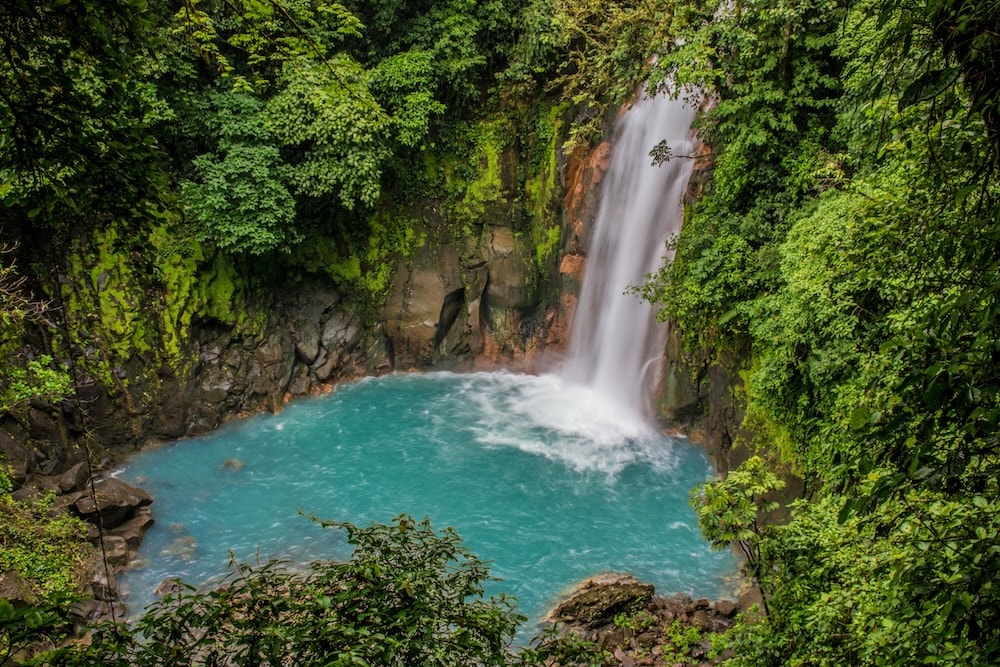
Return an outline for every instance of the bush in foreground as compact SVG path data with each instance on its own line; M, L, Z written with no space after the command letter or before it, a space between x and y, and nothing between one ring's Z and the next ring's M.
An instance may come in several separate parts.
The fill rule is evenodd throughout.
M343 528L355 550L350 560L315 563L305 572L291 570L277 561L258 567L237 563L222 584L205 593L189 588L156 602L132 628L108 623L92 630L88 640L36 656L31 664L70 666L93 665L121 666L146 665L365 665L394 666L504 665L512 662L511 639L523 617L515 612L513 601L505 596L485 597L484 583L490 580L487 566L463 546L458 535L450 527L436 533L429 523L400 515L388 525L357 526L347 523L319 521L322 525Z

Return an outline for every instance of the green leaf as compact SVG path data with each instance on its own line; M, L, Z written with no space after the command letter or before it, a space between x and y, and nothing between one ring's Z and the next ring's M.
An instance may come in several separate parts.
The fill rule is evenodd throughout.
M851 429L856 430L864 428L868 423L870 415L870 410L865 407L856 407L851 413L849 425Z

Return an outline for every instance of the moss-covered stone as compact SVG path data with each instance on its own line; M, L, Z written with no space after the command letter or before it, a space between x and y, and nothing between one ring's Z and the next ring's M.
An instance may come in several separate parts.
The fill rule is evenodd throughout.
M150 372L165 363L180 373L187 372L191 364L189 345L192 325L197 320L214 320L241 330L251 331L263 329L258 317L249 306L247 298L248 285L229 258L221 253L209 252L196 240L181 233L177 221L168 220L144 229L128 229L127 236L119 224L112 224L74 242L68 260L68 272L60 286L70 343L90 351L84 355L85 368L108 387L121 389L131 381L130 375L122 370L131 360L141 356ZM143 251L150 253L144 258L148 263L135 261Z
M369 214L367 218L367 230L363 238L352 242L338 241L328 236L321 235L310 239L295 250L289 262L291 266L304 269L311 273L328 277L344 289L345 294L353 295L357 306L377 308L384 300L390 287L396 261L409 258L426 243L428 222L421 217L412 215L395 206L388 205Z
M529 216L531 240L535 250L535 260L542 270L560 246L562 221L558 215L558 209L561 190L559 182L559 160L558 153L561 147L565 123L563 119L567 109L566 105L554 105L540 111L532 144L534 159L530 161L530 171L525 181L526 210Z
M472 229L486 224L510 224L508 217L513 200L511 191L517 176L505 178L505 152L509 145L512 132L511 123L506 119L501 117L481 121L473 127L469 133L468 162L459 170L445 170L446 182L450 189L459 191L461 195L452 206L451 215L468 233L472 233ZM456 161L456 156L450 156L444 163L453 165ZM463 174L467 177L459 181L455 178L457 174Z
M618 614L638 611L646 606L654 595L654 586L639 581L630 575L605 574L582 582L569 599L563 602L550 612L549 620L591 627L610 622Z
M147 353L153 348L151 332L150 309L144 307L144 296L131 259L124 248L125 241L117 224L113 223L103 229L95 230L88 239L77 239L68 257L68 273L59 284L67 328L62 332L69 336L71 344L84 352L78 363L109 387L128 384L120 369L122 363L135 355Z

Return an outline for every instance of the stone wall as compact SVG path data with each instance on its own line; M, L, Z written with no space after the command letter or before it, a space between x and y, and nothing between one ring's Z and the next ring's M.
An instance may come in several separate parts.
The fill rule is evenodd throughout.
M748 440L749 435L741 429L744 414L743 382L740 376L742 361L737 355L726 355L722 360L684 351L682 333L676 329L671 331L666 344L664 369L659 402L660 412L666 420L680 428L705 447L717 470L723 474L750 456L747 448L733 446Z
M392 287L382 313L384 331L393 351L394 365L399 368L424 368L443 364L451 366L522 359L538 347L539 338L545 340L545 327L537 327L536 322L544 322L553 286L545 284L532 261L533 250L525 238L508 225L487 225L481 230L478 242L456 238L445 230L439 230L411 257L398 263Z

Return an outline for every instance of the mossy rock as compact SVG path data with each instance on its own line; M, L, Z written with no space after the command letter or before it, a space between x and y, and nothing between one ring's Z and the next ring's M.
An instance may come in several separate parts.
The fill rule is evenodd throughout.
M557 606L548 616L548 620L556 622L593 628L612 622L617 614L632 612L645 607L651 600L655 590L653 585L640 582L630 575L611 574L589 579L581 583L568 599Z

